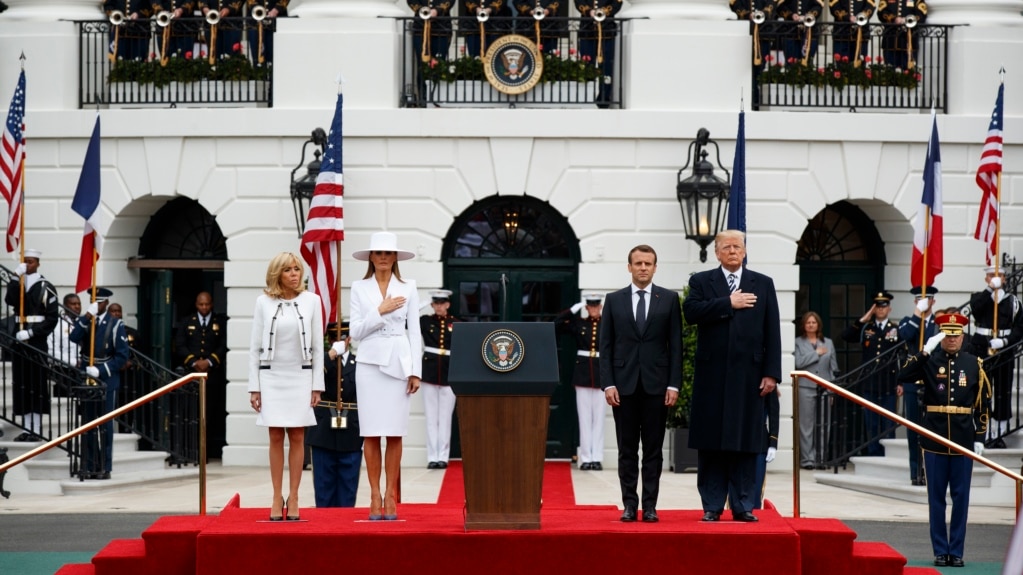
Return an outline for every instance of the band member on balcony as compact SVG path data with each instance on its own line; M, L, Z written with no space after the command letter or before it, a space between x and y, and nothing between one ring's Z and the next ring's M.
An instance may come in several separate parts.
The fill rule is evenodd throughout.
M560 46L560 39L568 36L567 7L567 0L513 0L514 8L517 14L518 22L517 32L535 41L544 54L550 54L557 50L568 51Z
M12 308L16 327L15 336L17 343L11 358L13 393L13 412L15 416L22 416L25 431L16 437L15 441L42 441L42 417L51 411L47 369L47 340L59 322L57 294L52 284L38 272L41 254L39 250L25 249L23 261L15 268L16 277L9 280L5 301Z
M967 450L982 454L990 407L991 386L977 356L962 350L963 330L970 320L959 313L937 314L936 320L940 331L927 340L922 350L909 358L899 374L899 380L905 382L923 381L924 415L921 426ZM935 566L962 567L973 460L947 447L925 437L920 437L927 475L930 533ZM952 497L951 523L946 527L946 492Z
M118 60L147 60L149 55L149 44L151 36L150 25L150 20L160 9L160 0L104 0L103 5L104 12L111 21L109 53L114 54ZM121 25L114 25L114 18L123 18Z
M429 293L434 314L420 316L419 321L424 347L422 362L422 386L427 438L426 444L428 464L427 469L443 469L448 466L452 420L456 399L448 383L448 377L451 348L451 340L454 323L461 321L449 314L451 290L436 290Z
M434 59L442 61L447 59L452 33L451 10L454 0L408 0L408 5L412 12L413 17L412 26L414 58L418 58L422 65L429 65L430 61ZM427 40L424 45L424 30L427 30Z
M597 79L600 88L597 100L600 108L608 108L613 98L613 83L616 39L618 35L619 26L614 17L622 7L622 0L575 0L582 19L579 28L579 53L581 58L588 59L595 66L601 70L601 78Z
M879 18L886 26L882 40L882 47L886 63L900 69L905 70L914 69L919 45L918 36L914 30L915 26L925 21L928 10L927 4L922 0L879 0L878 11Z
M95 300L84 315L80 316L70 336L71 340L80 346L80 364L91 382L98 383L95 396L82 398L82 422L86 423L101 417L115 408L118 389L120 385L121 369L129 359L130 351L123 322L106 312L112 291L105 288L97 288ZM79 474L82 479L109 479L112 467L113 422L111 421L89 431L82 436L82 459Z
M934 296L939 290L932 286L927 286L927 293L923 294L922 286L916 286L910 289L915 301L914 315L903 317L899 324L899 336L906 344L908 349L914 352L921 348L922 343L937 332L937 326L934 320ZM909 382L901 381L896 388L897 395L903 397L904 413L905 418L915 423L920 423L921 418L919 393L921 389L921 382ZM918 434L910 430L906 430L909 455L911 483L916 486L926 485ZM920 336L921 325L924 326L924 336Z
M1009 430L1009 421L1012 415L1011 406L1014 375L1014 354L1013 350L999 351L1013 346L1023 340L1023 317L1020 300L1013 294L1006 291L1004 272L999 268L997 275L993 266L985 269L986 289L972 294L970 300L971 314L975 323L975 328L968 346L971 353L985 360L985 369L990 375L994 389L993 422L989 429L991 448L1005 448L1006 444L1002 438Z
M782 25L783 47L787 63L799 63L816 68L813 62L817 49L816 24L820 19L823 11L823 0L783 0L778 7L778 13L782 20L786 21L786 25Z
M170 11L172 16L169 40L167 44L167 54L160 54L165 57L176 56L183 59L190 52L197 58L201 56L196 50L196 43L198 39L198 33L201 28L197 14L198 12L197 0L162 0L164 10ZM188 22L177 22L182 18L189 19ZM160 43L162 51L162 39Z
M600 381L599 358L599 330L602 308L602 294L591 292L583 295L583 301L558 314L554 320L557 333L572 336L576 345L576 357L572 380L574 385L579 426L579 440L578 461L580 470L602 470L604 426L606 415L606 403ZM586 317L579 315L585 306Z
M871 37L868 23L875 10L876 0L831 0L830 9L834 22L832 30L834 55L847 58L852 62L860 61L867 54Z
M287 11L289 0L247 0L248 14L252 18L255 8L262 8L264 17L253 25L249 25L247 29L247 36L250 55L253 63L258 65L273 61L273 55L275 19L289 16Z
M465 39L466 54L470 56L483 56L490 45L499 38L513 29L513 13L511 9L511 0L461 0L459 7L459 32Z
M208 53L208 57L218 60L234 53L236 45L240 51L241 32L239 20L228 22L224 18L236 19L242 16L242 8L243 0L198 0L198 8L202 13L203 17L209 19L211 11L219 15L220 21L215 25L211 25L207 19L204 29Z
M865 374L860 379L858 390L861 397L895 413L897 400L895 379L899 360L891 350L902 346L903 342L898 331L898 325L888 319L892 294L882 289L874 295L872 305L863 316L843 330L842 339L849 343L858 345L862 351L862 365L877 364L873 367L864 367ZM894 426L875 412L864 409L866 439L865 456L884 456L884 449L878 439L894 437Z

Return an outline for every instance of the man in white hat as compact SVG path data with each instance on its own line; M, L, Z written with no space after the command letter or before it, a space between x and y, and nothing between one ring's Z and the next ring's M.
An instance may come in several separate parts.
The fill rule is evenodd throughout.
M56 290L38 271L41 254L39 250L25 249L23 261L15 268L18 280L9 282L5 300L17 315L14 334L18 343L12 356L13 382L13 414L23 416L22 427L26 430L16 437L14 441L42 441L42 417L50 412L50 395L46 368L48 351L47 340L59 322L58 298Z
M599 330L602 308L602 294L594 292L583 293L583 300L575 304L569 309L562 311L554 320L557 333L573 336L577 349L572 381L575 389L576 403L579 425L579 440L578 461L580 470L602 470L604 426L606 415L606 402L600 382L599 355ZM579 314L585 306L585 317Z
M1005 278L1002 270L993 266L985 268L986 289L971 294L970 306L975 328L969 343L969 351L981 359L997 354L996 358L986 359L984 367L993 384L994 390L993 421L988 427L988 446L994 448L1006 448L1003 436L1008 433L1011 414L1011 393L1013 381L1013 352L999 353L999 351L1013 346L1023 340L1023 315L1019 298L1005 290Z
M448 465L452 419L456 398L448 383L448 375L451 349L451 335L454 323L461 321L449 314L451 290L440 289L429 292L433 314L420 316L420 326L424 347L422 363L422 385L427 437L427 449L428 469L445 469Z

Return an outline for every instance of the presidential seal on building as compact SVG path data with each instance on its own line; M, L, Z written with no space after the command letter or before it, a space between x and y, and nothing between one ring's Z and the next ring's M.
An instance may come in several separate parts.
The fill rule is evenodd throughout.
M493 43L487 51L483 60L484 72L489 83L500 92L511 95L522 94L532 89L539 81L543 71L543 60L535 43L525 36L510 34L502 37Z
M514 332L506 329L500 329L492 332L485 337L482 346L482 354L484 362L491 369L498 372L506 372L514 370L521 364L524 357L524 343L520 336Z

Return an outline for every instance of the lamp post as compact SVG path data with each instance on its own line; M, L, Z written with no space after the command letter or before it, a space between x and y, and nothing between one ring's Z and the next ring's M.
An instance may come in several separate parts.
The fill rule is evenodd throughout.
M303 234L306 221L306 214L314 192L317 178L320 170L322 151L327 139L327 133L321 128L317 128L312 131L310 138L303 143L301 160L291 173L290 195L294 210L297 230L300 238ZM306 173L296 178L296 174L305 163L307 146L311 143L320 148L314 150L314 158L306 167Z
M721 164L720 151L716 142L709 138L709 131L704 128L699 128L696 140L689 144L687 163L678 172L677 197L681 208L686 238L695 241L700 247L700 262L707 262L707 247L724 227L727 220L728 203L730 192L730 175L727 169ZM708 154L705 148L709 144L713 144L716 151L718 167L725 173L725 180L714 175L714 165L706 159ZM692 164L692 174L683 179L683 172Z

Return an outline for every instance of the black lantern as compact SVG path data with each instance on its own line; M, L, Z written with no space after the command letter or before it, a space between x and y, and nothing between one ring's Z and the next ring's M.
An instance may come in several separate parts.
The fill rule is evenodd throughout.
M700 262L707 262L707 246L712 242L719 231L725 229L730 191L730 173L721 165L720 152L717 143L709 138L709 131L702 127L698 132L697 138L689 144L687 163L678 172L677 197L681 208L686 237L696 242L700 247ZM708 153L705 147L709 144L713 144L716 150L718 167L725 173L725 180L714 175L714 166L706 158ZM683 180L683 172L692 164L692 174Z
M294 210L297 230L300 238L303 234L306 221L306 214L313 195L321 164L320 159L322 151L327 139L327 133L321 128L315 128L311 134L310 138L303 143L302 154L299 164L291 171L291 179L290 192ZM296 179L296 173L304 166L307 148L310 142L320 148L314 150L314 158L308 165L305 174Z

